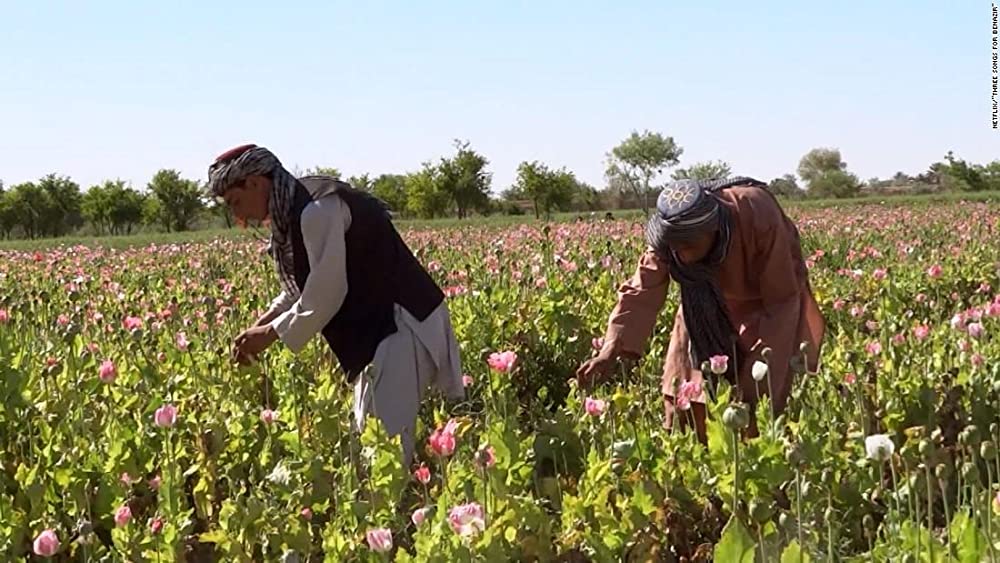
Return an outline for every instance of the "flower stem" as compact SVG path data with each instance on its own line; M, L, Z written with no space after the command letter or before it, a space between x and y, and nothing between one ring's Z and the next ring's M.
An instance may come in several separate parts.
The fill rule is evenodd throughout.
M733 501L732 513L734 517L737 515L739 503L740 472L739 457L739 442L738 429L733 429L733 448L734 470Z
M938 483L941 491L942 499L946 522L945 525L946 538L948 547L947 552L949 561L953 560L952 552L953 542L952 544L951 529L951 513L948 500L945 481L940 479Z
M925 461L925 468L927 495L927 518L928 526L929 548L930 561L934 561L933 530L933 499L932 478L932 474L929 463Z
M796 517L797 537L800 550L799 551L799 563L803 563L803 552L805 548L803 544L802 525L801 519L802 517L802 497L801 474L800 468L796 467L795 474L796 485L797 493L796 497L797 511Z
M832 562L834 560L834 525L831 518L827 518L828 548L828 560ZM828 496L828 513L832 513L832 491Z

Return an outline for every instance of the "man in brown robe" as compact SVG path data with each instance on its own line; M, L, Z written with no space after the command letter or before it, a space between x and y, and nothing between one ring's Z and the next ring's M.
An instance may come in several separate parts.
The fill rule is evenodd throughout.
M770 391L767 380L755 381L750 371L765 349L775 412L784 411L796 370L816 371L826 323L812 294L797 229L762 183L748 178L710 181L683 180L669 184L658 197L657 209L647 228L647 247L632 278L620 286L618 302L610 316L603 346L597 356L584 363L576 373L584 386L606 378L619 358L640 359L667 295L670 279L678 281L682 293L664 364L662 390L665 395L665 426L672 427L676 408L687 408L687 401L675 401L681 381L702 382L702 369L712 356L727 356L729 365L723 376L737 385L733 393L752 406ZM693 419L699 439L707 444L705 428L705 385L698 397L688 397L692 414L679 416L682 427ZM756 435L755 417L751 417L750 435Z

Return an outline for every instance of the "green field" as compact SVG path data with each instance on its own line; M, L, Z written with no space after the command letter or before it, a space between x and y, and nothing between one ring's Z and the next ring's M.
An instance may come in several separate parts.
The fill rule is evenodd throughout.
M217 238L246 239L256 237L263 239L268 235L266 229L243 229L235 227L231 229L219 228L209 228L178 233L146 232L123 236L70 236L66 237L28 240L0 240L0 250L35 250L57 246L98 245L110 248L126 248L139 246L201 242ZM794 209L839 208L867 205L892 206L922 206L937 203L951 203L965 201L1000 201L1000 192L992 192L952 193L883 197L870 196L848 199L785 200L783 204L794 214ZM450 218L429 220L407 219L396 221L400 229L423 229L469 227L498 227L537 222L532 214L520 215L507 215L477 216L465 219ZM553 214L551 222L571 222L579 217L601 219L605 211L593 212L584 211ZM640 219L644 216L641 210L616 210L611 213L618 219Z

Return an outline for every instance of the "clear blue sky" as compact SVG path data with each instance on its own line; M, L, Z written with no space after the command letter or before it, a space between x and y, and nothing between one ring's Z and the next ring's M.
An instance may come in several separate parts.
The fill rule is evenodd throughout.
M972 162L1000 159L1000 133L990 126L990 1L777 2L553 1L287 2L279 9L276 2L40 2L0 0L0 177L8 186L52 172L70 175L84 187L118 176L142 188L158 168L173 168L202 181L214 156L237 143L255 142L273 149L288 167L335 166L349 174L410 171L451 151L453 138L467 139L490 159L496 193L510 185L519 161L536 159L573 170L581 179L602 187L605 154L633 129L649 129L673 136L684 149L681 166L708 159L725 159L740 173L766 180L794 170L800 157L814 146L840 147L849 168L863 178L920 172L950 150Z

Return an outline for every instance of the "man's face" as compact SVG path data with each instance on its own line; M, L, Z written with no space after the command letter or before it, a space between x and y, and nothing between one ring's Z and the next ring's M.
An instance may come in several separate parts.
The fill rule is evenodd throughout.
M240 222L254 221L264 221L268 216L268 197L270 192L271 182L267 177L256 176L249 176L244 180L233 185L222 196L225 203Z
M690 241L675 243L671 243L671 247L677 254L681 261L686 264L692 264L701 261L708 253L711 249L715 241L717 231L713 230L705 233Z

